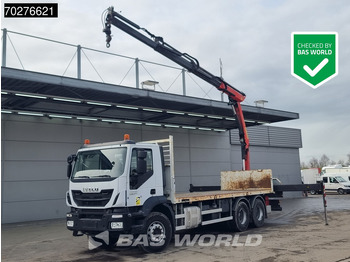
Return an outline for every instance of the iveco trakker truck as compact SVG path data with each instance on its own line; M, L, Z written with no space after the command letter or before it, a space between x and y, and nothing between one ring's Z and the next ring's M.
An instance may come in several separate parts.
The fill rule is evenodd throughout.
M229 103L232 107L241 146L242 164L243 171L233 171L221 172L221 187L214 191L207 191L182 193L176 191L173 138L135 143L127 137L122 141L113 143L93 144L86 143L76 154L68 157L69 190L66 197L67 203L71 210L67 215L67 226L74 236L87 235L92 248L100 245L113 247L121 237L130 236L142 240L135 243L147 252L155 252L163 250L169 243L173 235L179 231L217 223L227 223L228 227L237 231L245 231L250 224L256 227L261 227L271 207L269 203L277 203L274 209L280 209L277 200L269 201L268 196L274 191L271 170L250 170L250 159L249 140L241 103L246 98L245 94L226 82L222 78L212 74L200 66L199 61L187 53L182 53L164 41L163 37L157 36L123 16L111 7L104 12L105 27L103 31L106 35L106 46L110 47L112 25L130 35L213 86L228 96ZM285 190L305 190L317 185L293 185L288 187L278 186L280 194Z
M112 246L116 244L120 235L143 236L143 242L139 246L148 252L156 252L164 249L169 243L174 234L179 231L206 225L225 222L231 230L244 231L250 225L261 228L270 209L267 195L273 192L271 170L231 171L221 173L221 190L214 191L177 193L175 177L173 136L166 139L135 143L126 136L123 141L109 143L93 144L86 143L79 149L77 153L68 157L68 165L69 189L66 196L66 202L71 209L66 218L67 228L72 231L74 236L88 235L90 247L105 246Z

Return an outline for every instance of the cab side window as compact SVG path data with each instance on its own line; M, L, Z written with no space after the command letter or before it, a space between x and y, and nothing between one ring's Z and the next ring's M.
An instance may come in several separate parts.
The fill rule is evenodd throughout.
M331 177L328 179L330 179L330 183L338 183L338 182L335 178Z
M328 177L323 177L323 181L324 183L328 183Z
M137 189L149 179L153 174L153 159L152 150L150 149L146 149L136 148L138 149L133 149L132 153L130 171L130 189Z

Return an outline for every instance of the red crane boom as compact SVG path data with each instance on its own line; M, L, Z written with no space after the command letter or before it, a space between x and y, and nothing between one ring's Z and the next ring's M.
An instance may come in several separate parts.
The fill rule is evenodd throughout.
M241 145L242 159L243 163L242 170L250 170L249 140L243 114L242 108L240 103L246 98L245 94L227 83L220 77L214 75L200 67L198 60L186 53L182 53L170 45L163 41L163 37L156 36L118 13L114 11L114 7L108 7L105 19L105 27L103 31L106 33L106 46L109 47L112 39L111 34L111 25L115 26L153 49L186 69L200 78L216 87L220 91L221 91L227 95L229 99L229 103L232 107L239 130L239 138Z

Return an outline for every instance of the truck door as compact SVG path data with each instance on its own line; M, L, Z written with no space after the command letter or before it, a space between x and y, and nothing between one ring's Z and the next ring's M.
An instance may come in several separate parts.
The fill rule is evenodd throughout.
M153 154L152 149L142 148L134 148L132 151L130 168L129 172L128 189L127 206L136 206L143 205L144 202L155 193L155 184L153 162Z

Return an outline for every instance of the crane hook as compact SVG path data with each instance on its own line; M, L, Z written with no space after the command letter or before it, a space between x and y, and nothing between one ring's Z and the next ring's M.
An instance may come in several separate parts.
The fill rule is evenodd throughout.
M105 16L105 21L103 31L106 35L106 47L109 48L110 46L110 41L112 40L111 31L111 17L113 13L114 7L112 6L105 10L106 12L107 10L106 18Z
M111 31L111 25L109 23L105 23L105 29L104 27L103 31L106 35L106 47L109 48L110 46L110 41L112 40Z

